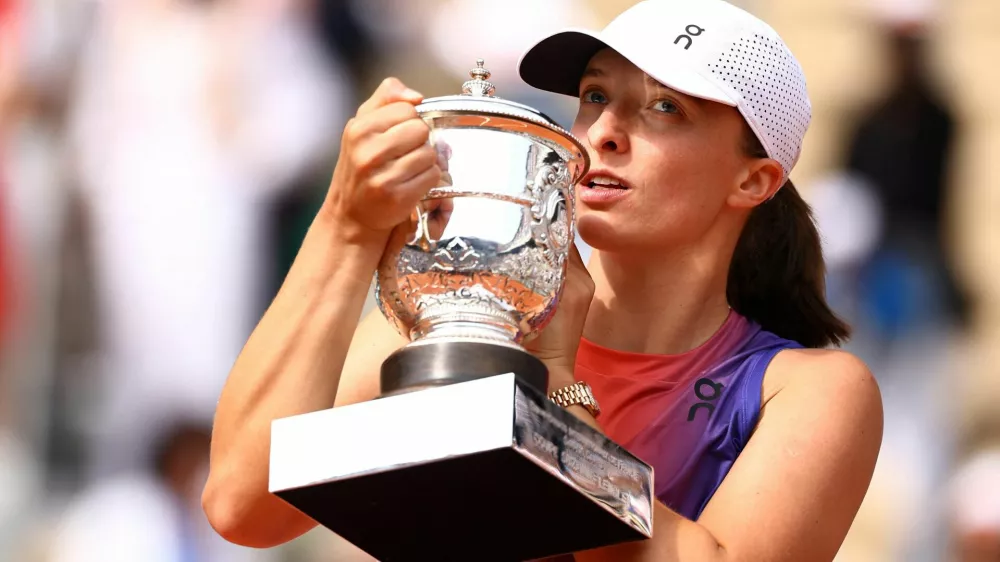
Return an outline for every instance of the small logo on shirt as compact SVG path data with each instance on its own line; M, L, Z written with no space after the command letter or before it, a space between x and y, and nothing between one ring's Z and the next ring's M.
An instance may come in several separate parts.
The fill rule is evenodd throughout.
M707 378L702 378L695 382L695 395L701 402L696 403L690 408L687 419L690 422L694 421L699 409L706 408L709 420L715 409L715 402L720 396L724 385L720 383L716 383Z

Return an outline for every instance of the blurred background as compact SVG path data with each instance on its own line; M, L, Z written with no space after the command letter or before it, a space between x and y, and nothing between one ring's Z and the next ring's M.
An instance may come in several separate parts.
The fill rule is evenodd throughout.
M259 551L232 546L212 535L198 504L206 467L212 410L231 363L282 279L326 189L344 122L384 77L393 74L428 96L457 93L477 57L485 58L499 95L535 106L568 126L576 103L526 89L515 76L515 63L522 50L547 31L566 26L602 26L634 2L628 0L0 0L0 491L0 560L23 562L355 561L368 559L323 529L279 549ZM1000 2L993 0L746 0L734 2L766 19L783 35L806 69L815 115L795 180L813 206L827 247L830 300L857 330L849 349L867 361L882 385L886 411L885 437L874 481L839 561L1000 561L1000 291L1000 170L1000 71Z

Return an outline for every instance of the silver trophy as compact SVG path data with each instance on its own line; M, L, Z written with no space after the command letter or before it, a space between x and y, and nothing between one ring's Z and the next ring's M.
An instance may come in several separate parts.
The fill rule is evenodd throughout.
M574 186L590 166L586 152L573 136L533 108L498 98L481 59L460 95L428 99L416 109L429 126L443 173L441 185L431 190L406 224L397 229L376 274L376 298L382 312L410 342L382 363L380 400L276 420L272 426L270 490L381 561L408 560L529 560L652 536L652 468L546 398L548 370L520 345L540 332L554 314L564 282L569 251L574 237Z
M461 95L430 99L416 108L431 129L431 142L437 150L444 180L414 212L408 232L387 250L377 273L376 298L382 313L412 342L391 356L382 367L381 392L388 394L465 381L498 374L497 367L513 371L527 383L544 392L547 386L547 371L542 363L519 344L537 334L552 317L563 285L570 246L574 238L574 186L589 167L587 152L573 136L530 107L493 97L495 87L488 81L489 73L480 59Z

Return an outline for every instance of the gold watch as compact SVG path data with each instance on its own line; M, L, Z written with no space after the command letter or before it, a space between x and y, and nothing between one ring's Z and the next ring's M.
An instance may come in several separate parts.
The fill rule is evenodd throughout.
M549 398L558 405L564 408L575 405L579 405L585 408L592 416L597 417L601 411L599 406L588 384L584 382L577 382L573 384L553 391L549 394Z

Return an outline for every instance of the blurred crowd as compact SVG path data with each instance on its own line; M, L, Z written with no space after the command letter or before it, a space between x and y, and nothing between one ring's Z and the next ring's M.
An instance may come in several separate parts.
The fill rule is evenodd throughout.
M322 528L282 548L263 551L235 547L214 536L200 509L213 408L232 361L280 283L322 198L336 160L341 127L382 78L392 74L428 96L458 93L476 59L484 57L500 96L532 105L568 126L576 103L530 90L515 76L516 59L532 40L557 27L604 25L632 0L0 0L0 490L0 561L49 562L301 562L370 559ZM1000 85L984 74L1000 54L1000 4L993 0L735 0L772 23L800 57L810 81L815 117L796 182L813 205L826 245L830 300L856 328L850 349L867 361L880 381L886 406L886 435L872 488L839 559L846 561L1000 561L1000 370L995 340L1000 334L1000 266L992 220L1000 218L1000 174L989 148L1000 146L1000 111L987 101Z

